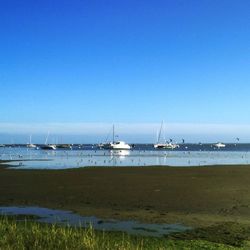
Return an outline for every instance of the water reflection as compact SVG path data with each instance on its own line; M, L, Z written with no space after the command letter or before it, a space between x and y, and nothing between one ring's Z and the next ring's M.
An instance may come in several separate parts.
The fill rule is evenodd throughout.
M121 159L125 159L125 157L130 155L130 151L128 150L112 150L110 151L111 157L117 157Z

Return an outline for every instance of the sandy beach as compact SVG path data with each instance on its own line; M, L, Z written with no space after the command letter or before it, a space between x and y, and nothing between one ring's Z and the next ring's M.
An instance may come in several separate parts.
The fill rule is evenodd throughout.
M131 167L117 168L111 167L107 168L97 167L62 170L33 170L9 169L2 166L0 170L0 205L5 206L15 205L20 206L38 206L70 210L83 215L93 215L103 218L126 219L135 219L143 222L170 223L176 222L195 227L208 226L218 222L238 222L250 225L250 166L224 166L194 167L151 167L135 168Z

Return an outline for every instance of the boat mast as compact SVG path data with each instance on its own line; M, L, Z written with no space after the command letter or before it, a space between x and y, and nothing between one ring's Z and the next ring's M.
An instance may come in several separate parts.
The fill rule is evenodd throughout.
M47 136L45 141L45 145L47 145L49 135L49 131L48 130Z
M114 125L113 123L113 144L115 142L114 138L115 138Z
M159 144L161 136L163 124L163 121L162 121L159 134L158 135L158 139L157 144Z

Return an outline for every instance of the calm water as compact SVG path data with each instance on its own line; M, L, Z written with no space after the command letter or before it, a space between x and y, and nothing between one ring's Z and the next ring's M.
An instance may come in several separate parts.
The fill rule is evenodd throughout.
M227 144L225 148L221 149L216 149L212 144L182 144L179 149L171 150L155 150L152 145L137 145L131 150L119 150L115 151L109 150L101 150L93 145L88 145L76 146L71 150L58 149L53 151L49 150L31 149L24 147L0 147L0 160L16 160L10 163L13 167L24 168L60 169L90 166L139 166L161 165L178 166L198 166L218 164L250 164L250 144Z
M92 226L95 230L116 231L122 231L131 234L149 236L156 236L160 237L173 232L179 232L187 230L192 228L179 224L152 224L140 223L136 221L128 221L108 220L100 219L94 216L89 216L87 217L72 213L71 211L67 211L59 210L37 207L0 207L0 214L5 215L33 215L41 217L36 220L36 221L40 222L66 225L86 227Z

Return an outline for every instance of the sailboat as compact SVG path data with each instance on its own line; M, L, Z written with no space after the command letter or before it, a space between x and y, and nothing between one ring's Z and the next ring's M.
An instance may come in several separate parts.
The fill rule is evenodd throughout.
M48 139L49 135L49 131L48 133L45 141L45 144L40 147L41 149L48 150L55 150L56 149L56 145L52 144L47 144Z
M31 143L32 134L31 136L30 134L29 143L27 145L28 148L37 148L37 146L36 145Z
M218 148L222 148L226 147L226 145L220 142L217 143L213 145Z
M175 143L171 142L166 142L165 138L164 141L165 142L159 142L161 141L161 137L163 128L163 121L162 121L159 134L158 135L157 142L158 143L154 144L154 148L157 149L174 149L179 147L179 145Z
M115 141L115 129L113 124L113 140L112 142L99 144L99 147L104 149L121 150L127 150L131 149L131 146L123 141Z

